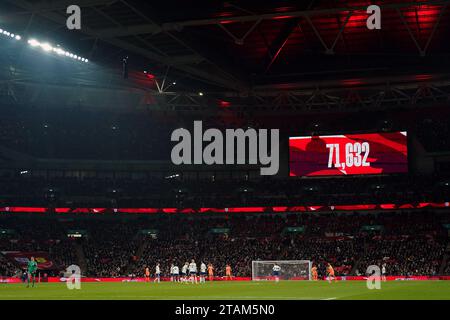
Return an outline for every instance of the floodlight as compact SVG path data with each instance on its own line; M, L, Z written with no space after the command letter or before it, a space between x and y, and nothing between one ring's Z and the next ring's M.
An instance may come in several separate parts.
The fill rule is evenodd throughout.
M43 43L45 44L41 44L41 48L45 51L50 52L48 51L52 51L53 47L48 43Z
M31 40L28 40L28 42L31 46L35 47L40 45L40 44L37 40L33 39L29 39Z

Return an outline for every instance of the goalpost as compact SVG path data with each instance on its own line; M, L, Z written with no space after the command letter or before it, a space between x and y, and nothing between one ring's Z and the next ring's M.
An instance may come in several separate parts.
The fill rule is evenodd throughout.
M279 261L276 260L272 261L252 261L252 281L266 281L275 279L273 271L273 266L278 265L281 269L278 276L279 280L312 280L311 275L312 262L308 260L297 260Z

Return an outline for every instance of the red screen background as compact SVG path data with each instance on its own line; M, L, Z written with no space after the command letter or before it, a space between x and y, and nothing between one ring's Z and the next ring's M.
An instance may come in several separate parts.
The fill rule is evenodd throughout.
M347 135L304 137L290 137L289 142L290 168L290 176L310 177L319 176L362 175L372 175L394 173L404 173L408 172L408 163L407 132L395 132L390 133L353 134ZM339 154L340 162L344 163L347 155L346 145L350 143L352 144L359 143L368 143L370 147L367 160L368 166L356 166L348 167L344 165L340 168L335 167L334 162L332 168L329 168L330 154L329 144L339 145Z

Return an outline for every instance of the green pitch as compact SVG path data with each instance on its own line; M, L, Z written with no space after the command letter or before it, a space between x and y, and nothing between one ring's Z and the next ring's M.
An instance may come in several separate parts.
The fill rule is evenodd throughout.
M164 283L157 284L153 283L82 283L81 290L68 290L64 283L39 284L34 288L28 288L24 285L10 284L0 284L0 300L12 299L53 300L139 300L143 299L192 300L200 299L215 300L267 300L276 299L299 300L337 300L344 299L355 300L382 299L386 300L395 299L429 299L450 300L450 281L402 281L382 283L382 290L368 290L364 281L344 281L330 284L324 281L316 282L298 281L300 282L218 282L195 285Z

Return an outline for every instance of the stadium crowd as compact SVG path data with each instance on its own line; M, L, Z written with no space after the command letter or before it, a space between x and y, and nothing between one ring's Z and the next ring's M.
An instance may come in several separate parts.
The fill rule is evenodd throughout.
M428 176L414 175L409 176L369 177L311 180L264 179L247 181L243 178L239 180L227 179L191 180L187 177L178 177L170 180L165 176L158 177L150 176L136 178L115 176L116 177L71 177L37 176L43 172L26 172L18 176L11 176L7 173L0 177L0 190L10 199L9 204L44 206L50 205L65 207L68 198L72 201L71 206L82 207L86 205L80 199L93 202L96 207L195 207L283 206L316 205L383 204L387 203L444 202L450 198L450 177L445 175ZM66 173L81 175L85 172Z
M54 275L59 273L58 267L70 265L76 263L77 259L73 245L61 228L58 227L59 223L56 219L49 219L45 217L37 219L25 219L15 216L1 219L0 226L1 230L12 230L14 233L6 234L0 237L0 251L9 252L39 253L43 252L50 256L55 268L51 267L48 271L48 275ZM2 256L2 260L6 263L1 265L6 268L5 273L0 275L19 275L23 271L18 265Z
M137 244L135 240L137 236L137 227L129 223L118 223L114 221L111 222L107 221L100 224L92 224L88 223L84 226L90 236L81 242L88 269L88 274L100 277L116 277L125 274L128 265L137 248Z
M161 216L82 216L63 219L49 216L19 216L9 215L0 217L0 228L14 230L13 234L4 235L0 242L0 251L47 252L59 269L52 270L57 273L73 263L87 267L83 271L85 275L99 277L142 276L145 266L154 271L154 266L159 262L163 274L168 275L171 262L180 266L194 258L198 262L211 263L215 268L217 276L224 276L226 264L231 264L234 276L251 277L251 262L255 260L311 260L318 266L319 274L324 275L326 263L332 263L338 275L363 274L369 265L385 265L389 275L437 275L449 271L443 264L448 242L448 230L443 227L449 222L445 213L423 210L419 212L344 213L340 214L315 213L301 214L247 214L192 216L169 215ZM18 274L18 266L4 256L1 265L1 276L13 276ZM69 231L79 230L83 237L72 239L67 238Z

